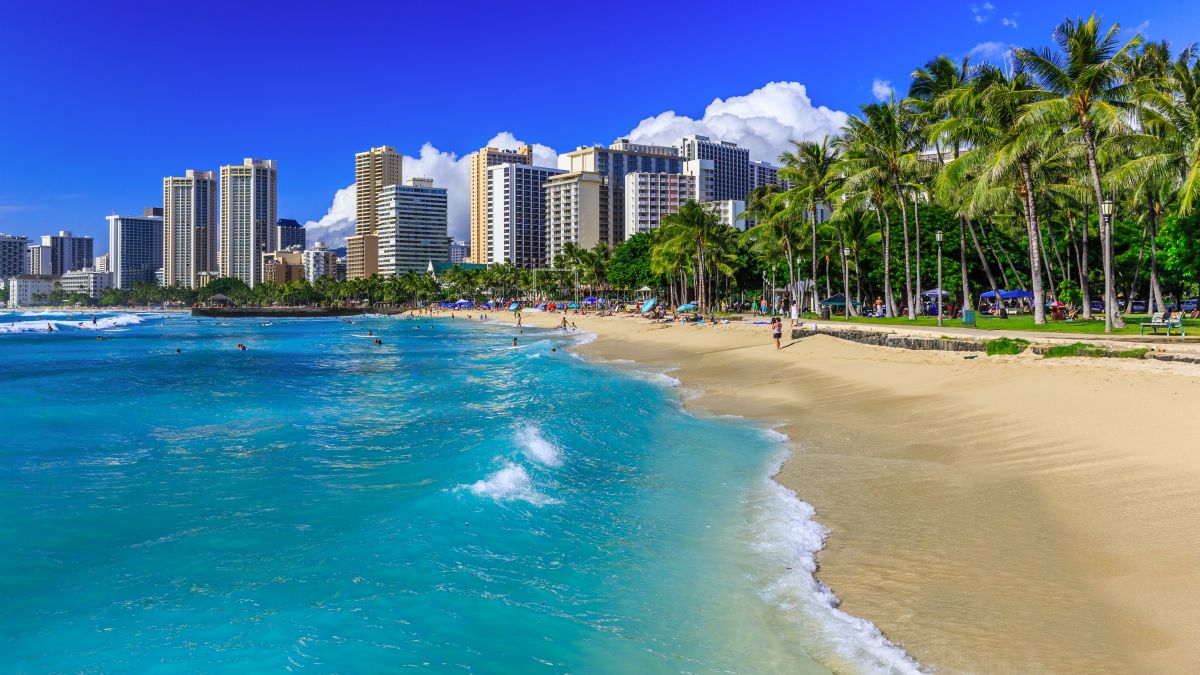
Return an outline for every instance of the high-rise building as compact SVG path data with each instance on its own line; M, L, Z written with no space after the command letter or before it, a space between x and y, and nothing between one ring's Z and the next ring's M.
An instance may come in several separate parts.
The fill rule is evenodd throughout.
M66 293L79 293L91 299L98 299L105 289L112 288L112 274L105 272L99 272L88 266L80 270L66 272L59 278L60 286Z
M137 282L154 283L156 270L163 266L163 209L150 207L145 209L143 216L129 216L113 215L107 217L109 232L109 252L108 269L112 274L112 287L123 290L130 290Z
M8 308L18 308L45 304L54 289L55 279L49 276L31 275L16 275L8 279L7 288L8 292L7 301Z
M323 243L318 241L313 248L303 252L302 259L305 277L310 283L314 283L321 277L337 278L338 259L336 253L326 247Z
M179 286L185 288L202 288L208 278L219 272L217 241L218 223L217 194L217 178L215 172L188 169L183 177L163 177L163 250L162 254L163 282L166 286Z
M10 277L28 274L28 251L29 239L23 236L0 234L0 282Z
M262 280L262 253L275 250L275 224L277 220L277 169L275 160L263 160L246 158L242 165L227 165L220 168L221 191L220 198L220 268L222 276L240 279L253 288Z
M639 233L651 231L659 227L663 218L678 211L685 202L696 199L698 177L689 174L651 173L634 172L625 175L625 235L627 240Z
M776 185L786 190L789 186L786 182L781 180L779 176L779 167L763 161L749 161L749 180L747 196L756 189L768 185Z
M30 246L27 250L26 268L31 276L51 276L50 247L38 244Z
M378 197L379 249L379 273L388 276L410 272L425 271L430 260L445 261L448 255L447 218L447 189L434 187L432 179L414 178L403 185L384 186Z
M488 168L500 164L516 164L531 165L533 158L533 147L528 145L522 145L517 151L485 147L471 155L470 194L470 247L469 262L484 263L489 260L488 248L490 240L487 221L488 209L487 205L488 191Z
M262 281L280 285L305 279L305 271L303 261L303 250L298 247L294 246L287 249L264 253L262 264Z
M545 216L543 186L551 177L565 172L556 168L504 163L488 168L488 232L489 238L487 263L510 263L520 267L530 268L545 266Z
M463 241L449 243L448 258L450 263L460 264L466 261L469 255L469 246Z
M36 274L59 276L69 271L80 270L91 266L94 262L94 246L92 236L74 236L70 231L59 231L58 235L43 235L40 239L40 249L37 254L40 258L36 265L40 269Z
M307 248L306 241L306 231L303 225L296 220L292 219L279 219L276 224L276 244L279 250L285 250L296 245L302 250Z
M717 142L706 136L692 135L681 139L676 146L680 155L686 160L705 159L714 161L713 200L745 200L750 188L749 149L741 148L733 143L723 141Z
M378 196L383 188L402 183L402 156L391 146L381 146L356 154L355 178L356 216L355 234L347 238L347 278L368 278L378 272Z
M745 219L742 216L746 209L746 205L744 201L738 200L718 200L703 203L702 206L718 216L719 222L724 225L744 231L746 227Z
M604 200L605 210L599 214L599 239L613 246L625 240L625 175L632 172L677 174L683 171L683 162L676 149L671 147L634 144L625 139L621 139L606 148L600 146L580 148L566 155L571 173L589 172L599 174L603 179L603 188L607 193Z
M93 267L97 272L107 272L111 273L110 263L109 265L110 257L107 253L103 255L96 256L94 260L95 261Z
M556 175L548 179L544 187L546 242L546 259L552 266L563 251L565 244L572 243L585 248L591 248L601 241L607 241L602 220L609 212L608 198L610 193L604 177L597 172L574 172Z

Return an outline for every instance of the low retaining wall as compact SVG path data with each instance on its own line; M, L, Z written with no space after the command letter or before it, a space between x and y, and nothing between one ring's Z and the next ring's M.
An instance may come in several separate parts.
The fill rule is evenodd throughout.
M792 329L792 340L821 334L862 344L916 350L928 350L962 352L986 352L985 342L959 339L928 338L872 331L865 331L846 329L829 329L800 327Z

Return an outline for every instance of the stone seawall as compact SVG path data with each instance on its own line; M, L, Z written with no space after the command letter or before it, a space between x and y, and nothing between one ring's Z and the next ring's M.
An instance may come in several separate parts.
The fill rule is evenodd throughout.
M928 350L962 352L986 352L985 341L938 338L929 338L872 331L865 331L846 329L828 329L800 327L792 329L792 340L820 334L863 344L914 350Z

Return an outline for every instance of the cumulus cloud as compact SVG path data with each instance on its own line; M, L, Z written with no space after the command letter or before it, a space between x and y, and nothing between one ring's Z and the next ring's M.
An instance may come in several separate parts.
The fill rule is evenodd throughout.
M469 235L469 213L470 165L469 154L460 156L455 153L440 150L426 142L415 156L404 155L403 160L403 175L406 180L419 177L433 179L434 186L448 189L448 215L449 235L456 240L466 240ZM355 184L337 191L328 212L319 220L306 223L308 241L321 241L334 248L344 246L346 236L353 234L356 220L355 209ZM554 167L558 165L558 154L553 148L540 144L532 144L535 165ZM506 131L496 135L483 145L505 149L515 149L525 144Z
M999 41L989 41L978 44L967 53L974 61L984 61L994 63L1003 63L1011 60L1013 46L1007 43Z
M1005 17L1007 18L1002 18L1001 23L1003 26L1010 27L1016 29L1019 27L1016 18L1009 18Z
M977 4L971 4L970 8L975 22L981 24L987 22L996 8L989 2L985 2L981 5Z
M775 162L780 153L789 149L791 140L819 140L826 134L835 134L849 117L845 113L822 106L814 106L804 86L797 82L772 82L745 95L713 100L699 119L693 119L670 110L642 120L627 136L635 143L670 145L687 135L698 134L735 143L749 149L751 159Z
M895 91L890 81L875 78L872 83L871 90L872 94L876 100L883 102L888 100L894 95Z

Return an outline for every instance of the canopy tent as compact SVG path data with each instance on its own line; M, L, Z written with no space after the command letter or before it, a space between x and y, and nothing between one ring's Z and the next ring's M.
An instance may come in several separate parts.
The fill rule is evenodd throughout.
M472 307L473 303L465 299L461 299L454 304L455 307Z
M826 299L821 301L819 305L826 306L831 306L844 307L846 304L846 299L844 294L839 293L831 296ZM858 306L862 304L857 300L853 300L851 305Z
M926 291L921 295L928 297L936 297L939 293L943 296L951 296L950 292L944 290L938 289L934 289Z
M594 303L598 302L598 299L594 297L589 296L582 301L585 303Z
M647 286L643 286L636 291L640 293L645 292L650 292L653 290Z
M1000 292L1001 299L1011 299L1032 298L1034 297L1033 293L1025 290L1014 290L1010 291L1001 289ZM990 299L995 297L993 290L979 294L981 299Z

